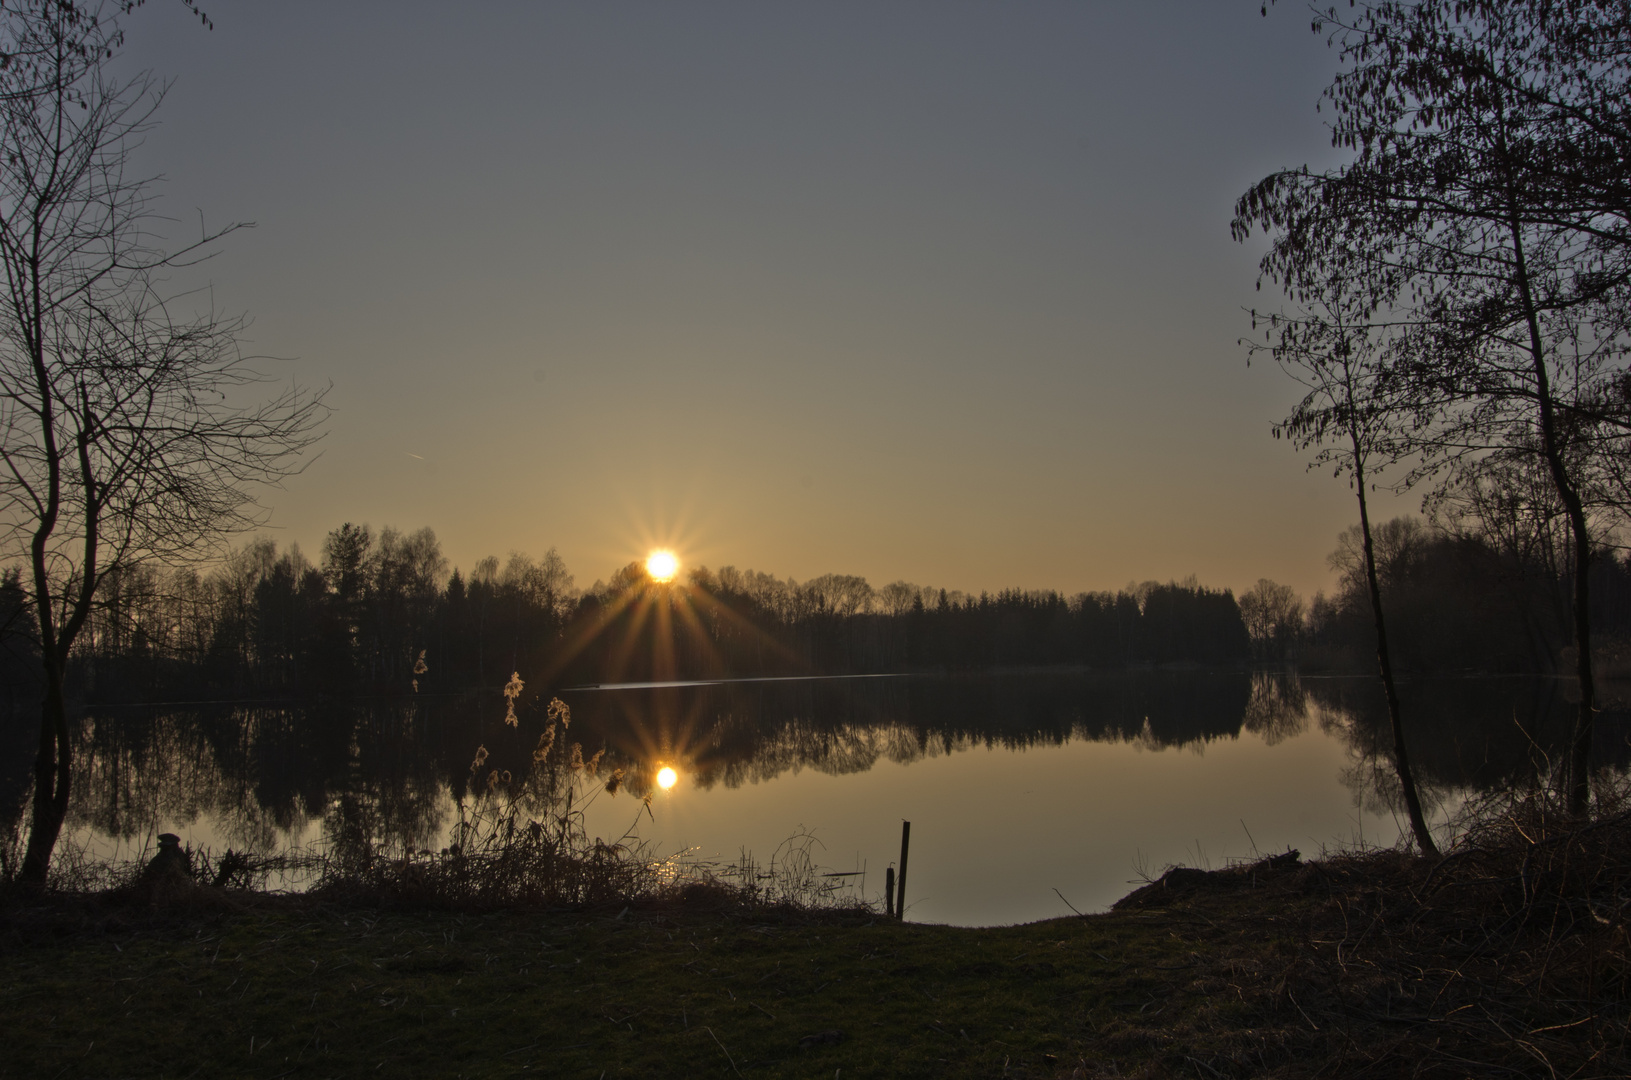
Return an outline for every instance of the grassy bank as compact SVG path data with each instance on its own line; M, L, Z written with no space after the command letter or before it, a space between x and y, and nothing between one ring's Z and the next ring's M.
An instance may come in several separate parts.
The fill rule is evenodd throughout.
M839 1076L1630 1076L1627 911L1631 901L1631 817L1608 817L1584 827L1513 813L1474 832L1448 859L1431 863L1388 852L1169 875L1105 914L988 930L899 924L867 913L763 907L702 888L657 904L487 913L393 910L200 888L179 898L87 897L8 901L0 957L0 1014L8 1019L0 1077L224 1076Z
M1243 1002L1182 988L1194 980L1195 920L1168 913L1137 912L992 930L906 925L851 914L688 910L474 915L395 913L265 903L245 911L163 919L35 913L30 942L5 949L0 1009L10 1019L3 1075L20 1077L446 1075L687 1076L920 1076L1051 1075L1115 1061L1124 1073L1187 1054L1217 1055L1200 1031L1247 1015ZM1251 946L1254 954L1296 949L1290 935Z

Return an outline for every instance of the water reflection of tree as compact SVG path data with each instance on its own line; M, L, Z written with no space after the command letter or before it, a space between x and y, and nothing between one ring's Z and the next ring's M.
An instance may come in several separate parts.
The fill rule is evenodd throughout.
M33 753L36 747L37 713L17 700L21 695L13 693L0 694L0 845L20 838L20 826L32 785ZM0 666L0 674L6 673Z
M1014 750L1077 741L1135 741L1157 750L1239 736L1250 691L1250 679L1240 674L1168 672L916 678L771 684L758 683L583 694L574 700L577 713L621 761L648 758L647 746L661 745L684 764L689 784L703 788L763 781L808 767L832 774L865 772L881 761L905 763L982 746Z
M588 756L605 751L602 778L622 767L626 791L638 797L654 789L657 768L674 765L692 788L737 787L811 769L839 776L985 748L1020 750L1079 741L1132 743L1158 752L1251 735L1275 746L1315 725L1345 742L1351 759L1342 779L1368 809L1387 812L1395 795L1387 777L1387 715L1379 689L1364 679L1300 679L1289 673L1139 672L752 683L568 694L574 711L570 735ZM478 745L491 752L487 768L511 771L515 794L541 807L555 804L559 791L519 787L561 782L530 768L544 720L540 705L521 705L519 727L507 727L496 694L400 702L98 711L78 728L83 754L72 821L77 829L137 841L161 823L181 826L209 817L223 843L264 850L285 845L314 826L329 844L366 841L376 849L432 848L444 843L456 800L475 797L469 765ZM1411 741L1424 787L1439 803L1525 781L1536 753L1551 752L1568 733L1570 714L1556 683L1548 680L1421 680L1405 685L1406 703L1425 720ZM1625 764L1627 716L1605 713L1600 764Z
M225 760L212 743L210 726L195 710L162 715L123 711L86 716L79 721L74 794L69 816L69 826L123 841L146 842L164 824L187 827L206 815L218 821L225 840L244 846L271 844L278 835L265 806L248 787L244 770Z
M1574 717L1561 682L1543 679L1441 679L1416 679L1399 687L1404 705L1424 722L1410 733L1411 754L1423 800L1442 810L1473 794L1524 788L1543 780L1566 744ZM1313 709L1318 711L1321 728L1342 738L1350 758L1341 778L1363 808L1376 813L1402 813L1401 793L1387 757L1391 736L1381 690L1357 679L1303 680ZM1624 769L1631 760L1631 715L1606 710L1598 716L1603 737L1594 751L1594 766Z
M770 780L787 773L797 774L803 768L834 776L868 772L881 760L899 764L966 751L981 743L968 734L933 733L896 724L865 726L849 724L831 727L795 718L761 741L751 757L714 764L695 774L693 783L706 789L720 783L729 788Z
M364 783L335 795L322 818L323 843L343 857L347 854L435 849L445 835L450 816L446 787L438 781L425 777L409 776L383 782Z
M469 796L469 760L478 744L490 748L493 766L542 783L529 766L541 710L522 708L519 728L507 728L488 697L470 696L395 702L95 710L78 722L79 780L71 820L76 829L138 844L163 827L188 827L206 819L221 843L262 850L284 846L316 825L327 843L367 842L392 849L434 847L444 835L454 801ZM914 679L742 684L578 696L572 737L626 771L626 788L638 797L652 789L661 763L680 767L690 787L738 786L809 768L835 775L865 772L883 761L905 763L984 746L1017 749L1077 740L1137 740L1156 749L1239 735L1251 688L1238 676L1180 672L1095 676Z
M1243 718L1243 728L1262 738L1266 745L1272 746L1303 733L1308 724L1308 699L1301 680L1292 673L1259 671L1252 673L1250 695Z
M108 838L142 842L162 826L187 827L207 817L222 843L264 851L285 846L316 820L331 839L360 826L381 840L422 846L437 837L446 820L446 784L420 733L415 703L321 708L262 707L172 711L118 710L91 714L80 722L78 737L82 748L70 824Z
M1347 762L1339 771L1338 779L1352 794L1354 805L1364 813L1391 817L1403 833L1409 810L1398 771L1389 751L1390 737L1378 728L1376 717L1365 717L1341 711L1321 711L1321 725L1327 732L1342 735ZM1430 823L1444 820L1446 808L1454 805L1470 788L1460 776L1454 784L1442 774L1422 769L1414 775L1416 794L1424 820Z

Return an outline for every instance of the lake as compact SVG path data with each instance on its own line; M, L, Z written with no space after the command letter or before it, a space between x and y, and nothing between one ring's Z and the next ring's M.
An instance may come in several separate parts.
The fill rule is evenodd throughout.
M615 841L631 829L655 851L732 864L746 852L765 865L791 837L812 835L815 858L871 899L881 896L886 867L898 858L902 820L912 821L907 918L960 925L996 925L1099 910L1171 864L1215 867L1294 846L1308 856L1335 845L1393 845L1402 833L1386 761L1387 719L1376 680L1269 673L1144 670L766 680L554 690L571 709L570 739L625 773L625 791L597 796L585 810L589 834ZM67 841L101 858L134 857L164 830L192 844L272 852L360 829L384 845L436 849L447 844L458 801L491 770L526 772L552 695L527 689L509 726L504 698L495 693L311 704L221 703L91 708L79 722L80 755ZM1444 677L1406 682L1402 700L1424 796L1440 826L1471 800L1529 778L1560 750L1573 717L1566 681ZM12 709L0 727L0 806L14 828L26 795L34 734L31 711ZM1600 714L1599 763L1619 767L1631 760L1631 715L1610 709ZM654 782L664 765L678 774L671 789ZM471 780L478 746L489 755Z

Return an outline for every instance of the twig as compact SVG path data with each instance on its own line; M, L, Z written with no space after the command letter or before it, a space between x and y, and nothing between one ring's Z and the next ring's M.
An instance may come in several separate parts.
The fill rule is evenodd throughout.
M1288 989L1287 996L1303 1017L1310 1025L1312 1029L1316 1032L1320 1030L1318 1025L1311 1019L1307 1013L1296 1000L1294 995Z
M1594 1015L1573 1022L1532 1029L1527 1033L1531 1035L1570 1028L1595 1020L1598 1018Z
M1052 889L1066 905L1077 915L1086 918L1085 914L1076 909L1063 895L1056 887Z
M737 1068L728 1050L724 1045L712 1031L710 1027L704 1027L704 1029L716 1043L727 1058L727 1060L738 1077L741 1077L741 1073Z
M1186 1056L1185 1059L1199 1069L1203 1068L1213 1076L1223 1080L1223 1074L1218 1071L1210 1065L1192 1056Z

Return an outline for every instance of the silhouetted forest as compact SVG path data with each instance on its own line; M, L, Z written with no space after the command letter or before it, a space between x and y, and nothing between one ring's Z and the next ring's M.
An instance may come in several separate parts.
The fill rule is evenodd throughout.
M1562 544L1531 536L1504 540L1496 530L1475 531L1430 525L1406 516L1374 528L1379 578L1395 666L1407 672L1558 673L1564 671L1572 637L1570 603L1573 570ZM1375 671L1375 631L1364 575L1358 526L1343 534L1328 560L1339 579L1332 595L1318 594L1305 604L1286 588L1264 580L1239 598L1259 660L1293 660L1303 670ZM1600 671L1609 678L1631 674L1626 643L1631 640L1631 561L1605 548L1590 562L1592 609Z
M1342 537L1331 557L1338 588L1307 601L1266 579L1240 597L1187 580L1068 597L1058 592L1013 590L977 596L897 582L876 589L861 577L831 574L800 583L751 570L694 568L683 582L655 583L637 562L581 591L557 554L482 559L468 572L450 568L431 529L411 533L346 524L327 535L318 562L263 538L235 551L208 573L145 567L109 576L74 658L91 701L440 692L501 685L516 671L537 685L1070 666L1110 669L1163 664L1233 665L1292 662L1308 670L1368 670L1374 662L1374 636L1358 558L1357 531ZM1541 553L1506 550L1479 533L1456 533L1403 517L1377 528L1379 565L1399 666L1413 671L1553 672L1569 640L1568 577ZM0 663L7 700L31 696L32 625L18 573L0 576L0 619L6 647ZM1596 617L1611 651L1631 627L1631 569L1606 552L1592 565Z
M347 524L327 535L318 562L262 538L234 552L209 574L146 568L109 576L75 659L93 700L154 699L202 695L281 696L442 691L502 685L514 670L543 685L705 678L981 669L1042 665L1235 664L1251 659L1246 631L1232 593L1184 581L1067 598L1056 592L1009 591L972 596L897 582L876 590L862 578L830 574L801 583L751 571L694 569L685 582L655 583L637 563L581 591L557 554L484 559L469 571L451 570L429 528L410 533ZM7 579L8 649L12 663L27 655L29 619L14 579Z

